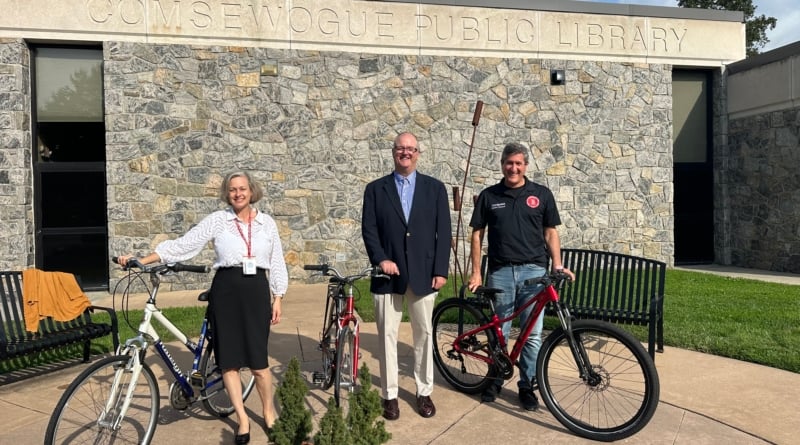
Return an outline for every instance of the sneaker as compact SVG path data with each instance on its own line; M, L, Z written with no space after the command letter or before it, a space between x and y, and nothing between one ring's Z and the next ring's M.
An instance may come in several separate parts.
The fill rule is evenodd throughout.
M538 399L532 390L528 388L519 388L519 399L524 409L528 411L534 411L538 409L539 405Z
M484 390L481 396L481 401L489 403L490 402L494 402L501 391L502 387L494 384L492 384Z

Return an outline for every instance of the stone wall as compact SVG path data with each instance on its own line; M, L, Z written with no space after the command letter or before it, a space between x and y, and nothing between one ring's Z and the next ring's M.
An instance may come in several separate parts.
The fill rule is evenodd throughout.
M729 207L730 265L781 272L800 273L800 169L800 107L729 120L729 162L726 174L728 179L726 203Z
M0 38L0 210L0 270L20 270L34 264L33 247L33 223L31 153L30 108L30 58L28 49L21 39L8 39Z
M110 253L149 252L158 241L176 237L222 204L216 194L223 175L231 170L250 169L266 188L266 199L258 205L278 221L292 280L308 278L301 265L316 262L321 253L351 272L367 263L360 234L361 197L366 183L392 170L390 146L396 133L409 130L418 135L422 151L418 170L439 178L449 187L461 185L468 167L462 225L469 223L472 196L500 179L499 153L508 141L520 141L533 149L529 177L552 187L560 207L562 244L640 255L672 263L673 250L671 108L671 66L663 65L555 60L383 55L214 46L163 45L111 42L105 43L105 73ZM549 85L550 69L565 69L565 85ZM482 117L476 129L471 124L476 101L484 101ZM208 248L197 261L210 261L214 253ZM474 130L475 138L469 167L467 161Z

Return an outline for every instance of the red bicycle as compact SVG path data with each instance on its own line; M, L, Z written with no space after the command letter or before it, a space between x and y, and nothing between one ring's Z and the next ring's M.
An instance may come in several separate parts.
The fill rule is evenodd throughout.
M388 277L382 273L379 267L370 267L355 275L345 276L328 264L305 265L304 270L319 271L319 275L330 277L327 293L327 302L318 349L322 352L322 370L313 373L313 381L324 389L334 386L334 400L346 416L349 406L349 395L355 391L358 385L359 337L359 321L354 312L354 283L360 279L368 277Z
M564 302L560 301L556 288L569 278L565 273L556 273L525 281L527 285L543 284L544 288L509 317L499 318L494 309L495 296L502 290L479 286L471 296L466 286L462 286L459 297L445 300L436 306L433 316L434 342L434 360L443 377L457 390L470 394L480 393L497 378L511 379L526 340L532 331L536 321L543 313L547 304L551 304L560 323L543 341L537 358L535 382L546 405L555 418L575 434L592 440L614 441L626 438L638 432L650 421L658 405L660 388L658 375L653 361L640 342L627 332L607 322L592 320L574 320ZM534 307L530 317L520 328L520 333L510 353L502 329L502 324L515 318L533 303Z

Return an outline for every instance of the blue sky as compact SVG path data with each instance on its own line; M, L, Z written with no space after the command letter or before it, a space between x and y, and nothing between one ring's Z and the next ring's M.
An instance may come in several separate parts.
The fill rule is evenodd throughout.
M756 16L763 15L770 17L774 17L778 20L775 29L767 32L767 37L770 41L766 46L761 49L762 53L800 40L800 8L797 0L754 0L753 2L756 7ZM584 0L597 2L633 4L656 6L666 6L677 7L677 0Z

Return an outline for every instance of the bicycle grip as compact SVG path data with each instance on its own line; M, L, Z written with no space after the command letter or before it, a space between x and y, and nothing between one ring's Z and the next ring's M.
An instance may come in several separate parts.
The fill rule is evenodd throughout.
M140 262L138 258L133 257L128 260L126 265L123 266L123 270L128 270L134 267L141 269L145 266ZM115 256L111 257L111 261L116 264L122 266L119 261L119 257Z
M183 272L181 271L200 273L206 273L211 269L207 266L195 265L190 265L179 263L175 263L172 267L173 270L177 272Z
M541 284L548 284L549 282L549 277L545 275L546 276L537 277L524 280L523 283L525 286L529 286Z
M304 270L319 271L323 271L327 270L328 266L326 265L304 265L303 268Z

